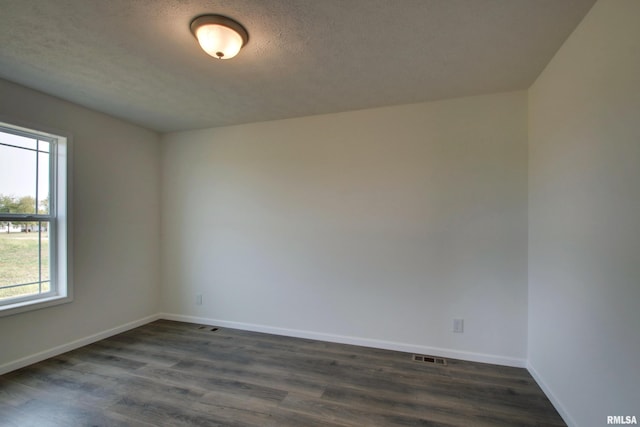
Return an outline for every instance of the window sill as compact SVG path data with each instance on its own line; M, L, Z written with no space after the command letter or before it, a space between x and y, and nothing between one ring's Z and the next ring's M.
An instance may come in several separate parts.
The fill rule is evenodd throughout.
M0 306L0 317L3 317L25 312L68 303L73 301L72 296L54 296L51 297L28 301L22 301L17 303Z

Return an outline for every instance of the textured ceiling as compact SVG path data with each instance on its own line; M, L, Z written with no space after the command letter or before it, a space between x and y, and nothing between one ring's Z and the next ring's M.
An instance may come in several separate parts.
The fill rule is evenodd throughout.
M527 89L592 5L595 0L0 0L0 77L121 118L160 132L219 126L522 89ZM233 60L219 61L204 54L189 31L189 22L202 13L216 13L230 16L245 25L251 37L247 46Z

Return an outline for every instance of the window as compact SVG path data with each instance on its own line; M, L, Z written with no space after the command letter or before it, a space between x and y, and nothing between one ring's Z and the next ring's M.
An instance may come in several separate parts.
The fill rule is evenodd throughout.
M72 293L70 269L70 196L68 181L70 158L70 138L61 135L23 127L0 121L0 316L72 301Z

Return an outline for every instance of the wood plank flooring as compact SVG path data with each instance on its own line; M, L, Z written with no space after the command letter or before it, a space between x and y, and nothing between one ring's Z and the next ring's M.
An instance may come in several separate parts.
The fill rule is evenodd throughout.
M21 427L74 426L451 426L564 426L563 421L526 370L450 359L446 367L411 361L411 354L220 328L161 320L10 373L0 377L0 425Z

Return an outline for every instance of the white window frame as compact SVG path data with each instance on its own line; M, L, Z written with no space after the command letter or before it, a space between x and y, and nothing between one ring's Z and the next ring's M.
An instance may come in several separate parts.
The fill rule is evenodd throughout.
M43 140L52 141L50 155L53 156L50 169L49 234L50 254L50 292L41 294L12 299L0 303L0 317L43 308L66 303L73 301L72 234L72 145L72 139L70 134L45 127L22 122L0 116L0 127L3 131L19 135L37 136ZM24 221L37 221L42 215L17 215L11 214L11 218L19 217Z

